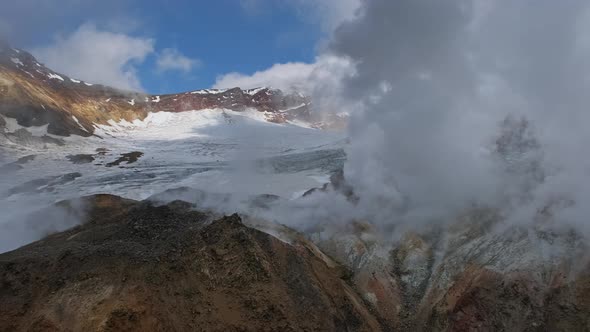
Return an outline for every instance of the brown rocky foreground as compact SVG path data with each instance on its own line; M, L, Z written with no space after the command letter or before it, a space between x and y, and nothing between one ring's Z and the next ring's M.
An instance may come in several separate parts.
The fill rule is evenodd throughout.
M529 235L511 229L511 235L487 232L495 217L492 211L472 211L444 232L439 229L408 233L387 250L369 224L357 223L344 230L316 240L317 246L302 235L279 225L273 230L282 240L248 226L265 227L235 215L222 217L196 211L188 203L177 201L158 206L107 195L99 195L57 204L76 215L82 206L87 212L88 222L64 232L50 235L39 241L0 256L0 331L590 331L590 277L585 244L573 235L541 234L542 240L554 246L561 241L571 252L548 259L535 255L543 242L530 242Z
M245 226L237 215L211 220L213 216L190 210L186 203L176 202L160 207L105 195L83 199L89 210L89 222L68 231L56 234L12 252L0 255L0 331L322 331L373 331L382 329L380 323L344 278L346 274L337 264L331 266L309 247L300 244L290 245L262 232Z

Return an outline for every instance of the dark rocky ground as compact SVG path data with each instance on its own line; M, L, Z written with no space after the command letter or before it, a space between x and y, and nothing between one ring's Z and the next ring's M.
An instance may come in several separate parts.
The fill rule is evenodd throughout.
M383 327L343 277L342 270L329 265L310 249L300 245L289 245L269 235L245 226L237 215L216 219L211 215L193 211L187 203L177 201L157 208L149 203L132 201L113 196L101 195L84 199L75 206L85 205L89 220L82 225L61 233L54 234L17 250L0 255L0 331L348 331L379 331ZM62 201L61 207L74 210L74 204Z
M484 231L478 223L468 220L466 225L457 225L458 239L445 248L439 263L435 264L437 249L433 243L440 234L409 234L393 246L385 258L375 259L374 243L365 237L372 225L359 222L346 234L337 234L314 245L304 235L276 224L275 232L282 240L246 225L260 226L237 215L221 216L195 210L193 205L179 200L160 204L156 196L147 201L140 202L109 195L96 195L76 200L57 203L66 216L85 219L83 224L12 251L0 255L0 331L537 331L590 331L590 272L587 261L575 258L531 269L522 261L522 268L508 272L499 271L492 261L519 262L527 252L515 254L511 249L518 237L490 242L481 238ZM255 202L262 207L279 198L266 194ZM498 251L497 255L484 263L477 257ZM484 220L487 213L481 211L469 217ZM458 254L464 246L472 248L468 254ZM186 192L190 196L199 197L199 192ZM338 187L337 175L330 186Z

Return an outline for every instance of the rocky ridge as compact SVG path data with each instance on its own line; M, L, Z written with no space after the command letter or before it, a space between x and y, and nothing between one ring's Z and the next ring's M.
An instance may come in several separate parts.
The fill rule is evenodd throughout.
M0 331L40 330L131 331L169 330L240 331L589 331L590 265L584 258L588 249L584 240L574 234L559 234L516 227L500 231L494 229L503 221L492 209L473 209L449 224L404 233L398 241L390 241L382 234L390 234L369 223L355 222L330 231L318 230L303 234L279 224L235 215L223 217L212 212L198 212L198 204L181 201L158 202L157 196L141 203L108 195L99 195L57 204L85 223L0 256ZM277 197L265 196L255 200L258 208L270 208Z
M159 206L146 202L139 202L108 195L99 195L58 204L78 217L81 205L87 213L88 221L65 232L54 234L17 250L0 255L0 331L303 331L378 331L382 325L347 282L345 270L319 252L315 246L305 242L289 244L267 234L246 226L237 215L221 217L193 210L190 204L178 201Z
M110 87L83 81L53 71L42 64L30 54L25 51L0 45L0 131L14 140L27 140L26 133L6 129L17 125L24 127L38 127L47 125L46 134L65 136L73 135L88 136L94 135L95 125L107 125L111 121L131 121L145 118L149 112L178 112L208 109L224 109L241 112L251 108L262 113L268 122L283 123L289 121L296 121L317 127L326 126L312 118L310 99L299 93L286 93L279 90L265 87L247 90L237 88L221 90L211 89L199 90L167 95L152 95L115 89ZM50 136L45 137L50 140Z

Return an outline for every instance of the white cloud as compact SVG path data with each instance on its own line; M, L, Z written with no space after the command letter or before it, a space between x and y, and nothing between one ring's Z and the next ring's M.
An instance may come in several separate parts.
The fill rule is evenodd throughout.
M251 88L268 86L286 91L295 91L302 92L313 98L316 110L332 112L349 111L351 104L344 105L337 96L342 93L342 82L356 74L355 64L348 58L320 52L313 63L293 62L273 65L267 69L256 72L251 75L233 72L219 76L213 88L228 88L232 87ZM361 6L362 0L285 0L282 4L289 6L295 10L300 18L308 22L317 23L327 35L331 35L337 27L355 17ZM247 14L259 14L264 6L268 6L271 0L240 0L240 4Z
M276 64L266 70L258 71L251 75L234 72L223 75L217 78L214 88L225 88L240 87L244 89L266 86L286 90L302 88L315 68L315 64L311 64L299 62L291 62L293 63Z
M142 63L148 55L154 52L154 40L149 38L135 37L122 33L100 30L94 25L88 23L81 26L70 35L56 37L54 44L44 47L35 49L32 53L36 56L50 68L75 78L129 90L143 90L136 72L136 66Z
M302 19L319 24L325 31L330 32L344 21L353 18L355 13L361 4L361 0L286 0L281 3L291 7L295 9L297 13ZM245 12L250 15L255 15L263 13L265 8L274 0L240 0L240 4Z
M297 62L281 64L276 64L265 70L256 72L251 75L236 73L230 73L219 77L212 88L228 88L239 87L245 89L267 86L287 91L295 91L304 93L312 97L317 109L333 111L335 107L343 107L334 103L337 99L332 97L341 94L342 83L345 78L349 78L355 75L355 65L347 58L330 55L320 55L314 63L307 63Z
M70 29L73 22L99 22L108 24L114 20L125 21L124 28L128 30L133 25L128 21L133 20L128 14L138 1L134 0L55 0L19 0L17 1L0 1L0 37L9 41L13 46L22 47L27 47L39 40L40 34L50 36Z
M159 54L156 63L158 72L171 71L179 71L184 73L188 73L201 64L201 61L197 59L192 59L182 54L176 49L168 48L162 50Z
M332 31L342 23L353 18L357 10L361 4L361 0L288 0L289 3L296 8L303 17L320 23L323 28L328 32Z

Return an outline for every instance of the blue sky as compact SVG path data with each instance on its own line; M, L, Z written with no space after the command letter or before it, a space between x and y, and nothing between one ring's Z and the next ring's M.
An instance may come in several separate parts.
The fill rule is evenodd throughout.
M147 35L156 37L156 48L176 48L188 57L200 59L201 65L189 74L174 72L160 74L153 70L155 58L151 56L140 68L140 77L146 89L155 93L188 90L197 87L209 87L214 83L217 76L229 72L241 72L246 74L265 69L275 63L298 61L308 62L313 60L315 46L321 35L321 30L315 25L305 21L291 8L283 5L271 5L272 9L263 9L252 12L246 10L235 0L210 1L206 6L184 0L183 10L178 10L178 6L146 6L139 9L144 20Z
M70 76L124 88L146 91L152 93L168 93L212 87L220 75L235 72L247 75L266 69L275 64L291 62L310 63L314 61L318 43L327 33L326 25L344 4L359 0L218 0L214 1L112 0L21 0L0 5L0 36L16 46L29 50L48 66ZM166 67L159 66L159 61L167 50L176 55ZM184 60L184 65L177 64Z

